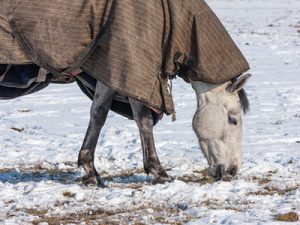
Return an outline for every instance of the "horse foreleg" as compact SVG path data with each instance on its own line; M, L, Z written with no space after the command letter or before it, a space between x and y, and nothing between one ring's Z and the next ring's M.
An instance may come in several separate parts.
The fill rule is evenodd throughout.
M114 91L104 85L100 82L97 82L93 101L90 112L90 120L88 128L80 151L78 157L78 166L82 166L84 169L86 174L83 178L83 182L86 186L91 184L94 185L104 186L99 175L95 168L94 163L94 157L95 149L97 144L101 129L105 122L113 99Z
M148 108L138 101L133 99L129 99L132 108L134 119L138 126L141 139L143 154L144 169L147 174L152 173L154 176L154 183L163 183L168 182L171 180L164 169L162 167L156 152L153 134L153 125L154 123L152 114L149 108Z

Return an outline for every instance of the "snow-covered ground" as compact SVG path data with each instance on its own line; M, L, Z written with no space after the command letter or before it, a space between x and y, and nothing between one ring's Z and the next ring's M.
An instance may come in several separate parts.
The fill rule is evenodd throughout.
M300 215L300 10L300 0L209 0L208 2L219 16L249 61L252 68L253 77L246 87L251 103L251 112L244 117L244 156L242 168L238 179L231 182L222 182L212 183L205 173L206 163L191 127L192 118L196 105L194 94L190 86L179 79L172 84L177 111L177 120L174 124L170 118L165 117L155 128L156 145L163 165L175 181L162 185L151 185L151 179L144 174L142 168L142 155L139 137L136 126L133 122L111 113L103 130L96 150L96 165L104 178L108 187L103 189L82 186L80 182L81 171L76 166L77 155L88 123L90 102L81 92L75 84L67 85L53 85L38 93L11 101L1 101L0 111L0 224L161 224L279 224L278 215L293 212Z

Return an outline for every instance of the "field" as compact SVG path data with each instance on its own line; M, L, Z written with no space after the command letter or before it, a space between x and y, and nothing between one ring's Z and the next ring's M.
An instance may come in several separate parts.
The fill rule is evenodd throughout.
M172 183L151 185L152 178L143 173L141 145L136 124L111 112L99 140L96 153L96 165L107 185L105 189L81 186L80 178L83 173L76 165L77 157L88 123L89 117L90 100L84 96L75 84L63 85L52 85L38 93L14 100L0 102L0 224L130 224L134 225L149 224L186 224L190 225L213 224L278 224L288 222L299 225L300 205L300 0L207 0L209 4L220 18L250 63L253 76L246 87L252 110L244 118L244 155L242 167L237 179L230 182L213 182L207 175L207 163L201 151L191 126L192 118L196 108L196 99L191 87L179 78L173 82L173 91L177 112L177 122L172 122L170 117L165 117L154 129L157 150L162 163L174 180Z

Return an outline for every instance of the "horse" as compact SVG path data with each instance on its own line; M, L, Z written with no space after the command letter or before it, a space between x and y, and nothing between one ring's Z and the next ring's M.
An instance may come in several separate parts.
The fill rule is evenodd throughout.
M197 100L197 109L194 115L192 124L202 150L208 162L209 166L208 173L216 180L221 180L230 181L237 175L241 165L242 155L242 110L245 114L249 108L249 102L245 91L243 87L251 75L249 74L244 74L233 80L217 85L199 81L190 80L191 85L195 92ZM89 124L78 158L78 166L82 166L86 173L83 178L84 184L89 185L90 184L103 186L103 183L94 165L94 156L98 138L102 128L105 123L113 98L117 93L112 89L98 81L96 85L93 101L90 111L90 119ZM142 146L144 170L146 174L152 174L154 177L154 183L163 183L171 181L171 179L163 168L156 153L155 143L153 135L153 127L155 122L151 110L143 103L133 98L128 97L133 112L133 116L139 130Z
M242 112L246 113L249 108L249 102L245 91L243 87L250 76L249 74L244 74L233 80L220 84L211 84L206 82L189 80L197 99L197 108L193 118L192 126L198 138L199 143L209 165L208 173L216 180L222 180L229 181L237 175L241 165L242 155ZM93 102L90 111L90 121L78 157L78 166L83 167L85 174L82 179L83 183L86 185L104 186L104 183L96 169L94 163L94 157L98 139L102 128L104 126L106 119L114 98L118 93L98 80L94 85L94 92L92 98ZM170 178L161 164L156 152L155 143L153 135L153 128L157 122L152 110L142 102L130 97L128 98L132 111L133 117L138 127L141 141L143 156L143 164L145 173L154 175L154 179L153 183L160 183L171 182Z
M176 113L169 87L169 80L177 75L190 83L196 94L198 104L193 120L193 128L209 165L209 174L217 180L231 180L239 173L242 157L242 111L247 112L249 105L243 86L250 75L245 73L249 68L248 63L222 24L204 0L154 0L150 1L138 0L114 1L78 0L62 3L58 0L47 2L36 0L21 1L17 0L2 0L0 8L0 82L14 80L14 75L8 76L14 66L32 64L36 66L35 75L25 78L28 82L26 94L39 90L47 86L55 77L74 76L78 80L82 72L94 79L93 85L88 84L94 92L88 94L93 101L91 108L89 125L78 156L78 165L84 168L83 184L104 186L101 178L94 165L94 156L98 138L107 116L109 110L123 110L126 106L138 126L142 145L144 170L148 174L153 174L155 183L169 182L171 179L163 168L157 155L153 135L153 127L158 120L153 111L158 110L168 115ZM116 109L114 103L118 95L126 99L126 103ZM14 97L22 95L13 84L5 88L15 88ZM24 81L24 76L16 76L18 81ZM15 75L23 72L15 70ZM7 94L6 90L2 93Z

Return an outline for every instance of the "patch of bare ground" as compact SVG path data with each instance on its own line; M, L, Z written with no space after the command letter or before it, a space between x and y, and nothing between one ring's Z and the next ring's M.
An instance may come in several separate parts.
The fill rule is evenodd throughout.
M33 181L40 181L45 179L47 180L51 180L66 184L71 183L79 183L81 180L77 170L77 166L72 167L70 162L66 162L65 165L68 165L68 168L61 169L56 165L50 164L44 165L40 163L33 165L20 165L16 168L1 168L0 171L1 174L5 174L4 182L11 182L16 183L30 180Z
M73 198L77 195L76 194L69 191L65 191L63 194L64 197L69 198Z
M15 171L15 169L9 168L0 168L0 173L9 173Z
M71 223L76 224L80 223L91 224L127 224L129 223L137 225L142 225L146 217L147 224L152 223L170 224L179 225L186 223L192 219L190 217L180 213L181 210L176 207L170 207L163 205L156 206L150 205L142 205L134 208L111 211L103 209L91 210L87 210L83 212L71 213L63 215L49 216L48 211L44 210L39 211L34 209L28 209L24 210L25 213L39 217L40 218L32 222L33 225L37 225L41 223L47 223L50 225L67 224Z
M11 129L20 133L24 131L26 129L24 128L11 127Z
M132 169L124 170L121 171L117 174L113 174L113 175L106 171L102 171L101 173L101 177L106 180L108 180L110 181L117 178L122 179L128 179L128 178L138 174L142 174L144 173L144 169L142 168L134 168L136 169Z
M255 202L247 201L235 201L233 202L229 201L225 201L223 202L216 199L208 199L204 201L203 201L199 207L204 206L212 210L228 210L238 212L242 212L253 205L254 203Z
M105 181L103 182L108 182L107 187L111 188L115 188L116 187L121 189L125 189L129 188L134 189L138 189L146 185L151 185L151 181L152 179L145 174L143 168L134 168L136 169L131 169L119 171L117 173L111 174L110 172L106 171L102 171L101 174L101 178Z
M16 202L16 200L12 199L7 201L3 202L6 204L11 204Z
M260 176L252 176L246 180L252 181L259 184L260 185L265 185L271 182L272 180L273 175L274 175L278 172L277 170L273 171L269 170L271 171L269 171L265 173Z
M300 35L300 20L297 25L293 26L297 29L296 30Z
M278 187L272 186L266 186L262 188L264 189L253 192L248 193L248 195L276 195L274 194L282 195L286 195L293 191L294 191L300 188L300 184L293 186L284 188L282 189Z
M264 185L270 183L272 181L271 178L267 177L262 177L252 176L250 179L250 180L255 182L259 184L260 185Z
M299 215L297 213L293 212L288 212L290 213L283 214L279 214L275 216L275 218L277 221L286 222L295 222L299 221Z
M18 112L25 113L32 111L29 109L19 109Z
M46 167L42 163L38 162L34 165L19 165L17 169L19 171L25 173L40 173L57 174L61 172L74 172L74 168L77 168L77 166L75 162L71 162L67 161L62 163L71 168L62 169L64 170L58 168L57 166L49 163ZM12 172L16 171L16 168L1 168L0 171L1 173Z
M198 171L198 170L193 171L193 174L189 174L178 177L177 179L187 183L197 183L201 185L210 184L214 183L216 181L208 175L208 170L206 169Z

